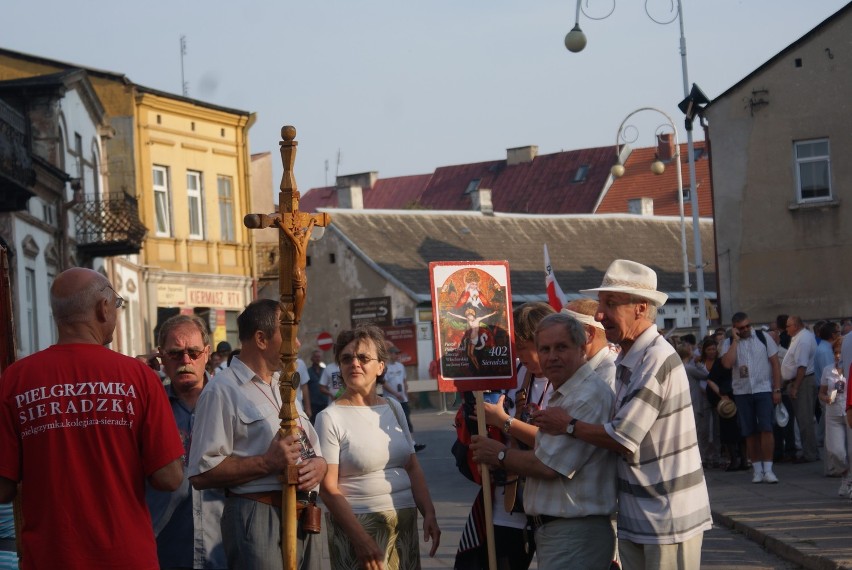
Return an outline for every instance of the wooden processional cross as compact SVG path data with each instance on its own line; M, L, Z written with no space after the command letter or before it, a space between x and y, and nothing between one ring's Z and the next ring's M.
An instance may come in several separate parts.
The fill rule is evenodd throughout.
M271 214L247 214L244 219L244 225L250 229L279 228L279 268L280 328L283 341L280 356L282 367L279 383L282 405L279 416L281 436L299 435L298 416L295 405L296 391L301 385L296 363L298 351L297 344L298 327L307 292L306 263L307 246L314 226L327 227L331 219L327 213L309 214L298 211L300 195L297 189L293 169L298 142L294 140L297 130L292 126L284 126L281 130L280 152L284 170L279 193L279 212ZM297 528L296 489L298 482L298 466L289 466L280 478L282 482L282 551L284 570L295 570L298 565L296 543Z

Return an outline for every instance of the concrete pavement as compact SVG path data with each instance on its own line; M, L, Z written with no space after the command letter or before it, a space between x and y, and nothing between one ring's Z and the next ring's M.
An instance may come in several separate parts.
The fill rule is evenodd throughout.
M781 482L775 485L751 484L751 471L729 473L719 470L709 470L705 472L708 483L713 514L716 524L735 529L775 554L808 569L825 570L852 568L852 501L837 496L840 479L824 477L822 461L798 465L777 463L773 469Z
M778 464L774 469L781 482L775 485L751 484L751 471L729 472L709 469L706 474L716 528L712 540L705 537L704 550L723 544L717 538L731 533L725 527L733 529L759 544L769 552L804 568L822 570L852 568L852 501L836 496L840 479L823 477L821 461L802 465ZM456 470L450 448L456 435L452 425L454 414L441 414L433 410L414 411L415 436L418 442L428 445L418 456L426 475L442 531L441 545L434 558L428 558L428 546L421 541L423 569L452 568L456 550L477 486L467 480ZM706 567L722 567L712 564L701 564Z

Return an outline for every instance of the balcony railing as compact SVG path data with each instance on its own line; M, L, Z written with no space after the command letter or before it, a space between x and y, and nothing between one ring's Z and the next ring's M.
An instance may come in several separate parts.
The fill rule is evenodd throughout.
M26 138L26 118L8 105L0 100L0 211L13 211L25 209L27 200L34 195L30 190L35 181L35 173Z
M89 257L101 257L139 253L147 230L139 219L137 199L122 192L115 192L102 195L86 194L77 208L76 228L77 248L79 252Z

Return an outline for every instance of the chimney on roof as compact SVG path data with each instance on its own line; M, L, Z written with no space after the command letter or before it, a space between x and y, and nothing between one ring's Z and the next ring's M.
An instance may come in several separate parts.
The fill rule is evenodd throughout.
M532 162L537 155L538 149L538 145L527 146L507 149L507 166L510 166L525 163Z
M657 157L660 161L667 162L671 160L674 155L674 145L673 138L671 133L663 133L657 135Z
M348 186L357 186L368 189L374 187L375 184L378 177L378 172L374 171L359 173L354 174L337 176L336 179L336 185L338 188Z
M492 191L489 189L478 189L470 194L472 210L481 212L484 215L488 215L493 216L494 214L492 199Z
M653 216L654 212L653 202L653 198L645 197L641 198L628 199L628 213L644 216Z
M357 185L350 185L346 186L337 186L338 207L340 208L356 210L364 210L362 187Z

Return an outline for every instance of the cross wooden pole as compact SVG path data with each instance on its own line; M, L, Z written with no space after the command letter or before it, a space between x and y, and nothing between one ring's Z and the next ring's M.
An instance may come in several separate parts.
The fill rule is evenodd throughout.
M316 214L303 213L298 210L300 197L293 172L297 145L296 130L293 126L284 126L281 130L280 152L284 171L280 185L278 213L269 214L247 214L244 219L245 226L251 229L277 227L279 231L279 263L280 327L282 342L280 356L282 371L279 382L282 405L279 416L281 436L299 435L298 415L295 404L296 392L301 384L296 364L298 327L307 292L306 257L308 242L314 226L328 226L331 217L326 213ZM290 465L280 477L282 484L282 510L281 517L283 566L285 570L295 570L298 564L296 543L297 527L296 490L298 483L298 466Z

